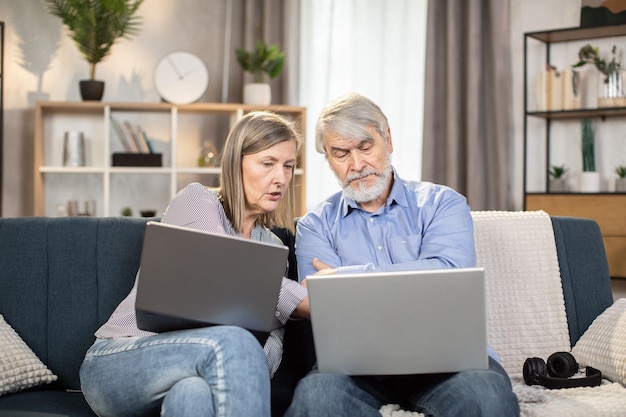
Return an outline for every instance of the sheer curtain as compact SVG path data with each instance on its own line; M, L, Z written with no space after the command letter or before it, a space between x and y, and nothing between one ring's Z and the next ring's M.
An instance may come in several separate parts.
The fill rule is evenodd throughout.
M426 72L423 180L449 185L466 196L473 210L498 209L510 209L512 204L510 162L513 136L512 95L512 76L509 28L509 2L500 0L467 1L463 0L438 0L429 2L428 13L428 38Z
M314 144L314 127L320 110L328 101L345 92L356 91L369 97L381 107L389 119L394 145L393 164L403 178L419 180L421 175L424 79L424 60L426 41L426 0L300 0L300 49L299 104L307 107L307 140L306 149L307 191L307 209L313 208L323 199L340 189L323 156L316 152Z

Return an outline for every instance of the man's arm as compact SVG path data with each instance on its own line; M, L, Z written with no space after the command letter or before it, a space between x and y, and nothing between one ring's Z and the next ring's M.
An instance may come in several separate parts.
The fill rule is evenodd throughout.
M472 218L464 197L450 189L438 195L437 203L417 208L406 209L406 217L412 225L397 226L403 222L395 222L393 233L381 244L389 254L389 260L378 262L370 254L378 250L358 226L351 231L343 233L331 230L319 213L308 215L302 218L298 224L296 247L299 275L301 280L318 271L311 262L316 258L336 269L338 273L409 270L475 266L475 254ZM339 256L338 252L345 254L349 253L352 258L349 262ZM342 222L346 219L333 219Z

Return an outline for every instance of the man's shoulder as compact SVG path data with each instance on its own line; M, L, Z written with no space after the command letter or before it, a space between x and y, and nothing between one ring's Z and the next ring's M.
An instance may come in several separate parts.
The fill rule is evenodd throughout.
M405 190L409 192L423 197L434 196L460 198L464 198L464 196L454 189L448 186L427 181L417 181L401 179L401 183Z

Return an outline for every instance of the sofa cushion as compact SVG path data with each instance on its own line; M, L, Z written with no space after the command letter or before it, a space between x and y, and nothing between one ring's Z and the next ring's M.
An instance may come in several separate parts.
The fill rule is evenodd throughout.
M26 390L6 396L0 398L0 417L96 417L96 415L91 409L81 392L69 392L54 390Z
M601 371L604 377L612 381L626 385L626 298L620 298L596 318L574 346L572 352L580 366L590 366Z
M39 359L8 323L4 319L0 314L0 395L8 393L15 392L43 384L55 381L57 378Z

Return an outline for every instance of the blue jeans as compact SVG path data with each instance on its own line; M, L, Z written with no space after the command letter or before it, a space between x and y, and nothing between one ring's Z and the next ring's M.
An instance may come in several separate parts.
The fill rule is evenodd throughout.
M268 364L261 345L252 334L241 328L229 326L217 326L162 333L155 336L97 340L87 353L80 370L81 386L88 403L100 417L139 416L161 416L226 417L270 416L270 381Z
M327 374L312 372L300 381L297 385L292 402L284 417L380 417L379 408L386 404L399 404L406 410L420 412L427 416L444 417L518 417L520 412L518 400L512 389L509 377L501 366L494 360L489 358L489 370L473 370L450 374L393 376L382 378L370 376L364 377L354 377L338 374Z

